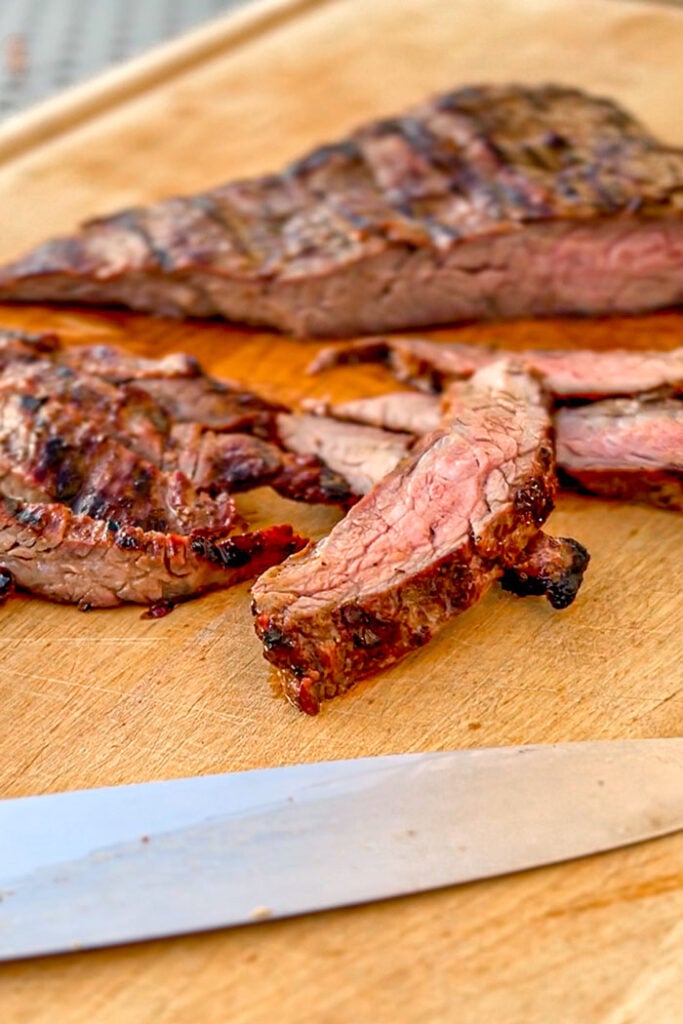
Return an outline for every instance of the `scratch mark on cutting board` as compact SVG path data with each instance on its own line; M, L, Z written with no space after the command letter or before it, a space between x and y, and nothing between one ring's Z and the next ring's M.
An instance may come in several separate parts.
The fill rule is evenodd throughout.
M45 682L58 685L68 689L74 688L80 690L91 691L108 694L117 697L121 697L121 691L113 688L104 687L90 682L85 683L72 679L64 679L47 675L42 673L34 673L3 667L3 675L10 675L22 679L34 680L40 682Z

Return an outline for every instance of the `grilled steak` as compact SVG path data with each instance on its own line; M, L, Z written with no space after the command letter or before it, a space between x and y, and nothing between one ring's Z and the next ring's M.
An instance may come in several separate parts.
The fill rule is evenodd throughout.
M357 398L334 404L315 400L307 400L302 404L306 410L318 416L358 423L380 428L386 431L405 432L416 435L422 435L438 428L441 418L441 403L438 397L433 394L412 390L365 398Z
M234 433L219 433L205 429L199 423L180 423L171 430L171 444L164 454L165 467L176 466L201 490L215 495L226 491L232 493L267 484L283 496L294 500L315 503L338 503L345 506L351 498L348 481L311 451L298 454L282 450L274 444L248 434Z
M410 455L348 513L326 538L270 570L257 580L252 591L256 630L264 645L265 656L278 668L287 697L304 712L316 713L322 701L348 689L355 681L389 665L426 642L449 617L471 606L507 568L515 566L551 511L555 487L550 419L538 384L526 374L501 363L476 373L469 386L469 401L460 405L449 423L417 443Z
M563 484L605 497L643 502L674 511L683 510L683 400L661 399L647 395L629 399L610 399L573 408L558 408L555 413L556 461ZM442 416L442 402L437 395L403 391L385 395L319 406L330 415L320 418L317 432L308 427L302 434L322 439L315 450L323 461L331 454L335 467L348 481L355 493L364 494L379 480L372 473L373 463L356 444L354 430L371 430L389 460L392 454L396 464L410 445L405 436L419 436L435 429ZM393 438L401 438L400 450L396 451ZM382 468L386 471L392 466L385 460ZM413 404L412 399L417 397L422 401ZM395 435L395 429L407 432Z
M298 549L305 542L284 525L250 533L237 514L230 493L266 483L298 500L346 503L350 496L347 483L313 455L298 455L277 447L277 418L283 408L206 376L192 359L180 355L146 361L106 348L62 349L57 338L0 331L0 496L2 500L0 569L23 587L53 598L87 606L116 604L122 601L156 602L176 600L215 586L227 586L249 576Z
M197 422L210 429L227 432L244 431L266 438L273 437L275 417L285 407L269 402L234 383L217 379L205 373L194 358L181 353L175 353L156 360L139 358L112 347L101 345L92 347L70 348L59 352L59 361L73 369L119 385L132 385L150 395L167 416L176 423Z
M582 350L551 351L533 350L514 354L514 360L542 379L545 389L559 401L630 395L663 389L683 393L683 347L672 351ZM438 342L417 338L372 338L342 346L323 349L310 366L310 372L316 373L339 365L367 362L385 362L398 380L429 390L438 390L447 380L468 378L477 370L501 358L503 352L490 347Z
M278 426L283 445L288 449L303 456L312 455L319 457L321 461L344 478L354 494L359 495L366 493L395 467L406 454L414 438L406 433L393 433L368 426L347 423L343 424L332 418L308 414L281 414L278 418Z
M205 375L193 359L179 354L156 361L138 359L105 347L61 349L57 339L51 338L49 347L9 335L0 335L0 415L11 418L4 426L4 437L14 448L6 454L14 468L25 458L17 444L34 445L33 428L37 422L51 447L45 458L53 458L57 435L61 448L69 444L73 453L95 442L95 432L111 450L116 441L165 471L179 469L199 490L213 493L240 490L268 483L284 495L298 500L343 503L350 497L346 482L314 456L295 457L262 438L277 437L277 416L284 407L266 402L252 393ZM24 431L19 439L13 434L19 416ZM21 495L42 501L43 493ZM57 459L59 472L65 473L62 456ZM10 358L9 352L20 351L21 358Z
M607 400L572 409L560 409L556 416L558 461L568 481L592 493L611 498L645 501L665 509L683 511L683 401L674 399L659 400L635 398Z
M63 503L37 503L19 502L3 497L0 501L0 561L3 576L7 574L22 588L59 602L76 603L82 608L111 607L126 601L151 605L181 600L215 588L223 588L249 578L298 549L303 542L288 526L273 526L257 532L229 536L225 532L197 531L188 536L121 526L115 521L75 514Z
M612 102L561 86L492 85L461 88L427 101L404 114L365 125L340 142L321 147L277 173L224 185L199 195L173 199L92 221L74 236L51 241L4 269L0 277L0 298L117 304L165 315L216 316L270 326L304 335L347 335L465 320L562 313L579 314L645 311L679 304L683 298L682 258L683 152L657 142L638 122Z

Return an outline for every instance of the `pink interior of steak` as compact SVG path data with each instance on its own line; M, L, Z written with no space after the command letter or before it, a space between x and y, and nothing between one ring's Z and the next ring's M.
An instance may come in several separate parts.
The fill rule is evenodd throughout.
M556 416L558 461L569 471L588 469L597 470L628 470L669 469L683 472L683 401L670 400L648 401L633 399L609 400L574 409L559 409Z
M683 347L669 351L645 351L572 349L559 351L530 350L513 354L515 360L542 379L546 390L560 400L637 394L664 388L679 391L683 390ZM428 387L439 386L449 379L469 378L476 370L501 358L502 352L491 347L481 345L473 346L460 343L435 342L419 338L387 338L365 340L322 350L311 365L310 372L314 373L339 365L361 362L386 362L397 379Z
M428 639L447 617L473 603L508 564L514 564L551 509L554 480L548 414L536 383L523 373L509 372L503 363L482 371L473 381L469 398L449 425L420 441L408 457L352 509L327 538L260 577L253 589L257 633L263 638L267 657L282 670L286 693L304 710L315 710L319 701L347 688L354 680L391 663Z

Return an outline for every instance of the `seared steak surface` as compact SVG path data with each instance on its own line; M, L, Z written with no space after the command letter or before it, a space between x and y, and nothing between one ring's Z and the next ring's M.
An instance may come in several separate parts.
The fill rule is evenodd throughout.
M0 566L19 586L34 593L63 603L77 603L81 608L112 607L127 602L155 605L186 599L208 590L231 586L254 575L300 548L303 542L287 525L270 527L257 532L230 534L229 530L190 533L185 535L118 526L115 520L103 520L73 513L66 504L18 502L0 497Z
M369 123L339 142L320 147L277 174L227 184L195 196L176 198L93 221L72 237L50 241L3 270L0 279L0 298L119 304L164 315L216 316L270 326L304 335L350 335L464 320L564 313L579 314L644 311L679 304L683 298L682 261L683 152L657 142L634 118L610 101L561 86L488 85L456 89L396 116Z
M148 603L171 602L214 587L231 585L286 557L305 543L286 525L249 533L237 513L230 493L267 483L296 500L344 502L349 498L348 484L313 455L297 455L279 447L276 422L282 408L204 374L195 361L181 355L146 361L105 347L62 349L55 337L4 332L0 334L0 569L25 588L54 599L89 606L111 606L127 600Z
M263 641L265 656L278 668L287 697L305 712L315 713L322 701L348 689L355 681L389 665L426 642L449 617L475 603L507 567L514 567L551 511L555 484L550 418L540 388L530 376L501 362L476 374L467 388L468 398L441 428L419 441L407 458L351 509L328 537L261 575L252 589L256 631Z

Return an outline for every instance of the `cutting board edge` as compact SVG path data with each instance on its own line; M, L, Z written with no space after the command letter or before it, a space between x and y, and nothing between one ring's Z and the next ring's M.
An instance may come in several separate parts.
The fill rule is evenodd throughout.
M24 111L10 117L0 125L0 164L20 157L110 110L192 69L201 63L240 46L313 9L336 3L340 0L252 0L247 6L230 12L149 50L86 81L72 86Z

